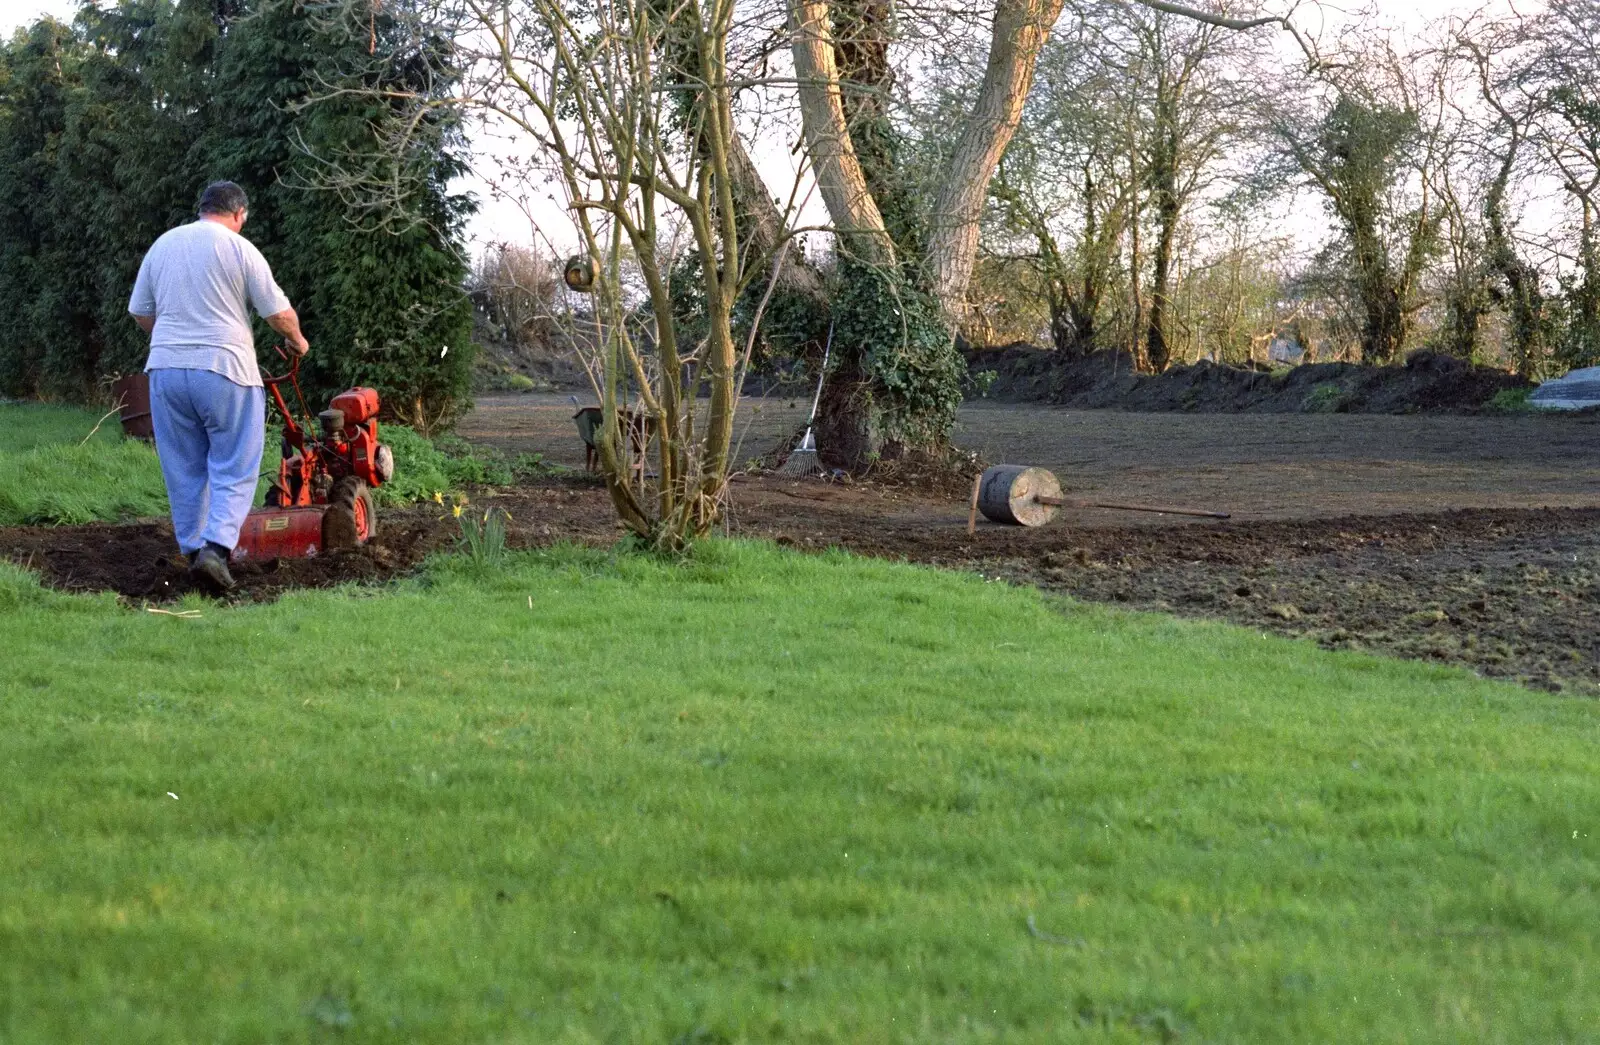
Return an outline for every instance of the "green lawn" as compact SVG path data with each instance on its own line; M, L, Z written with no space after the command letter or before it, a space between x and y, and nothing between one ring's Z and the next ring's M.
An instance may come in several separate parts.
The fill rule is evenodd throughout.
M516 557L500 572L447 563L394 592L303 593L272 605L229 609L196 600L190 620L41 592L16 571L0 574L0 1041L29 1042L1203 1042L1578 1042L1600 1038L1600 708L1424 666L1334 653L1237 629L1050 603L1036 593L910 567L712 542L687 564L572 550Z
M93 428L102 415L92 410L40 404L0 404L0 526L113 522L167 515L168 503L158 460L151 446L122 438L120 420L115 415ZM465 484L503 485L512 482L515 471L538 468L538 460L510 462L489 450L472 448L458 440L443 441L448 454L426 438L398 425L383 425L379 433L396 454L396 479L378 491L380 504L403 504L425 499L437 491L449 492ZM263 475L276 473L280 456L279 432L269 429L262 460ZM256 504L262 501L268 484L264 478L257 489Z

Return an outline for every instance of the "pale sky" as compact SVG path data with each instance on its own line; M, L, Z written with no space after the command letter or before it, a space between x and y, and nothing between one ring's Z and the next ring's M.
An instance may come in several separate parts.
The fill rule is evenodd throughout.
M481 207L469 224L468 233L475 246L495 242L531 243L540 239L533 225L541 226L544 235L556 239L558 249L569 248L572 232L562 206L541 191L520 200L496 199L486 180L473 174L459 180L453 188L475 194ZM1464 16L1487 5L1481 0L1465 4L1456 0L1381 0L1373 5L1382 17L1397 24L1416 26L1457 11ZM69 21L80 5L74 0L0 0L0 32L8 36L14 29L47 14ZM773 192L786 197L794 177L793 159L786 148L754 148L755 157ZM1320 11L1331 21L1347 9L1330 4L1320 9L1314 4L1301 5L1297 18L1312 35L1323 29ZM486 166L493 163L491 157L509 147L505 143L479 142L476 152ZM815 198L803 217L804 224L826 224L826 218ZM1526 11L1537 1L1524 0L1518 5ZM1280 10L1284 3L1263 3L1263 7Z

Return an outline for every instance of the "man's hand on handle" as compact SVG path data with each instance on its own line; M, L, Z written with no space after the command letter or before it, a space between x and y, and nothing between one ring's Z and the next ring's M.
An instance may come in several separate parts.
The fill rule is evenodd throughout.
M309 350L309 344L301 332L297 314L294 309L290 308L265 318L267 323L277 332L285 337L289 348L298 356L304 356Z

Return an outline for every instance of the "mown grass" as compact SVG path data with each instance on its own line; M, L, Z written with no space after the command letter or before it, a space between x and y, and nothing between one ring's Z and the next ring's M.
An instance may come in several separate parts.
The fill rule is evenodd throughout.
M197 601L195 620L44 593L13 572L0 579L0 790L0 1039L9 1042L1054 1042L1058 1041L1539 1042L1594 1040L1600 1018L1600 841L1600 708L1425 666L1322 651L1238 629L1049 603L1036 593L910 567L714 542L684 564L574 550L515 556L499 571L449 561L396 592L303 593L266 606L229 609Z
M120 422L114 415L93 431L100 414L76 408L27 404L0 404L0 525L77 524L167 515L168 505L158 459L150 446L121 437ZM457 440L431 441L400 425L385 425L380 437L392 446L396 459L396 480L378 491L383 504L406 504L471 485L506 485L520 472L538 467L537 459L509 461L491 451L477 450ZM281 450L278 431L269 429L262 461L263 474L276 474ZM268 485L265 479L258 486L256 504L261 503Z

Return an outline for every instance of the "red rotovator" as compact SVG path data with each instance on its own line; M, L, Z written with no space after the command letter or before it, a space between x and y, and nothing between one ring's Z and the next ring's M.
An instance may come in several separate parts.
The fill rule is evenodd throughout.
M243 526L233 555L238 559L315 556L326 551L349 550L366 543L377 531L377 519L370 491L393 477L393 453L378 440L379 397L373 388L356 387L339 394L318 417L316 435L294 418L279 387L286 381L292 385L303 412L306 408L297 380L299 358L295 357L287 374L263 379L285 424L279 473L267 493L265 506L251 510Z

